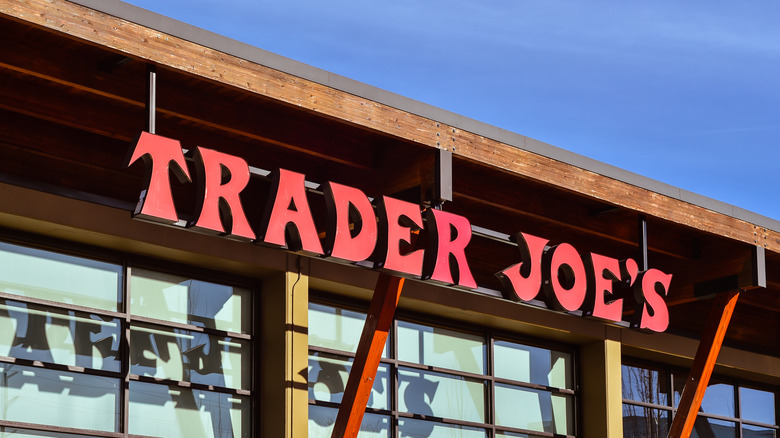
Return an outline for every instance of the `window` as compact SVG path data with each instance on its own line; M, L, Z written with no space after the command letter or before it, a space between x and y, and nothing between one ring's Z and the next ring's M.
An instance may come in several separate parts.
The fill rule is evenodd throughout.
M384 437L437 438L574 436L575 389L572 351L564 348L544 348L487 332L467 332L453 326L433 325L409 319L398 319L385 347L361 428L360 437ZM327 304L309 303L309 437L330 437L365 319L365 313Z
M219 437L250 436L251 380L251 294L249 289L160 272L20 246L0 242L0 436L54 436L58 437L139 435L173 437Z
M776 407L776 390L736 380L713 377L709 382L691 437L740 438L773 438L777 436ZM688 373L686 370L671 369L626 360L622 367L623 411L624 437L643 438L666 437L681 396Z

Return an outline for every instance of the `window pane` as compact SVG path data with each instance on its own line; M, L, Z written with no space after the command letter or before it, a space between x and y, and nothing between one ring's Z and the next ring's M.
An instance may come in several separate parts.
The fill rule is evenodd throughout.
M118 379L7 364L0 364L0 419L4 420L105 431L116 431L119 417L119 383Z
M660 405L669 406L667 393L669 384L664 371L648 368L622 365L622 393L624 399L638 401ZM679 381L676 378L675 383Z
M571 434L573 430L573 405L569 397L544 391L501 384L495 384L495 408L497 425L529 430L562 434Z
M740 393L741 411L740 409L742 419L768 424L775 424L775 397L773 392L765 391L744 387L739 388Z
M494 341L494 376L518 381L562 388L573 389L573 384L570 354L529 346L507 341L498 341Z
M462 426L437 423L427 421L412 419L400 418L399 423L400 437L419 438L486 438L487 434L484 429Z
M496 433L496 437L502 437L523 438L540 438L541 436L542 435L528 434L523 433L507 432L497 431Z
M669 411L644 407L627 404L623 404L623 422L624 438L666 438L670 424Z
M222 437L249 437L251 432L249 423L250 403L248 398L235 395L139 382L130 381L130 393L129 420L131 434L161 436L169 438Z
M120 336L120 323L118 319L98 316L79 312L51 309L25 303L0 299L0 356L6 356L52 363L113 371L120 371L118 356Z
M399 374L399 410L403 412L476 422L485 422L485 385L483 381L472 381L459 377L439 373L400 369Z
M337 403L341 402L351 367L352 360L346 360L319 353L315 353L309 356L309 368L308 372L309 386L309 398ZM391 390L389 386L389 366L385 364L380 364L368 402L368 407L379 409L390 409L389 396Z
M308 438L330 438L337 414L337 409L328 408L320 406L309 405ZM365 412L357 438L388 438L390 431L390 418L388 417Z
M503 432L499 431L495 433L497 437L502 437L523 438L530 438L533 436L527 434L508 432Z
M692 438L736 438L738 431L734 422L724 421L698 416L694 424L693 430L690 436Z
M734 385L719 383L711 383L707 388L702 401L700 412L731 417L735 417L735 402Z
M0 291L11 294L100 309L117 311L122 285L122 267L117 265L4 243L0 242Z
M367 314L325 305L309 303L309 345L355 353L357 348ZM384 358L388 349L386 342L382 357Z
M92 436L46 431L38 431L23 429L12 427L4 427L0 426L0 438L36 438L40 437L51 438L93 438Z
M228 337L219 337L197 332L178 329L168 329L162 330L146 326L136 326L131 329L131 373L141 375L239 389L249 389L250 352L248 342Z
M700 412L730 417L735 417L735 399L734 386L732 385L711 381L706 390L702 402ZM674 373L675 406L678 406L687 378L687 373Z
M776 438L777 434L777 431L773 429L743 424L742 429L742 438Z
M130 310L132 314L163 320L240 333L249 333L251 325L251 307L249 290L245 289L202 281L189 278L134 268L130 280Z
M399 321L398 326L398 360L480 374L485 374L485 359L486 351L483 336L468 334L446 329Z

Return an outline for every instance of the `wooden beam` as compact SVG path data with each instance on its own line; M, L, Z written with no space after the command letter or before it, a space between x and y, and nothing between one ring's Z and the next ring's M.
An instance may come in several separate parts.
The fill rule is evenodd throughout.
M741 291L736 290L720 295L716 300L712 309L707 326L702 334L701 340L689 375L684 388L678 408L668 435L669 438L689 438L711 376L730 321Z
M373 385L380 360L395 313L404 282L404 278L392 276L385 273L380 273L375 288L372 300L345 390L331 437L336 438L353 438L357 437L370 394Z
M702 251L702 257L696 260L687 262L679 262L675 268L674 278L675 290L674 295L666 300L667 306L671 307L699 300L710 298L721 293L739 289L745 291L761 288L767 288L765 252L764 248L751 245L746 245L736 242L720 239L706 244Z

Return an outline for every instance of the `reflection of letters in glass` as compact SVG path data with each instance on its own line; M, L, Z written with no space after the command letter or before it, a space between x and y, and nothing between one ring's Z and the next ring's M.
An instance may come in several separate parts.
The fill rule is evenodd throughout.
M118 319L61 310L41 310L36 306L8 300L0 300L0 356L5 356L31 360L112 371L119 371L120 365L118 357L120 324Z
M0 419L4 420L52 425L66 427L86 428L113 432L118 428L119 384L119 379L9 364L0 364Z
M131 331L131 373L136 374L181 381L241 389L249 389L248 374L248 347L245 341L219 337L197 332L178 329L161 330L145 326L135 326Z
M249 333L251 319L248 315L252 308L248 305L249 291L244 289L140 269L134 269L131 278L130 310L132 314L161 320L238 333Z
M415 438L486 438L492 421L494 430L489 436L534 436L543 434L570 435L574 434L574 405L575 399L573 363L571 350L555 350L485 333L463 331L458 327L451 328L397 319L392 335L395 348L387 349L380 365L359 436L389 436L390 429L382 425L394 422L398 437ZM329 437L337 413L336 405L342 401L354 350L365 314L324 304L309 303L309 437ZM398 413L393 421L393 411Z
M168 383L183 382L237 390L250 390L250 341L230 334L234 333L247 334L251 328L249 290L140 269L133 269L130 279L130 309L132 314L161 321L158 323L133 323L130 334L130 374L168 380ZM132 433L187 437L204 435L230 436L239 431L249 432L248 420L249 400L243 396L163 385L156 383L132 382L130 386L130 412ZM166 321L200 327L204 331L162 326Z

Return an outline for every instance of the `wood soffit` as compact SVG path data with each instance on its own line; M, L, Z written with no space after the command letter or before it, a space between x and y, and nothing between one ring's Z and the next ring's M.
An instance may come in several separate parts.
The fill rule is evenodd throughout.
M123 53L132 58L141 59L247 91L286 104L430 148L442 148L452 151L454 156L511 174L529 178L647 215L750 244L763 243L769 251L780 251L780 233L695 205L542 156L475 134L290 75L111 16L66 1L35 0L19 1L1 0L0 10L3 14Z

